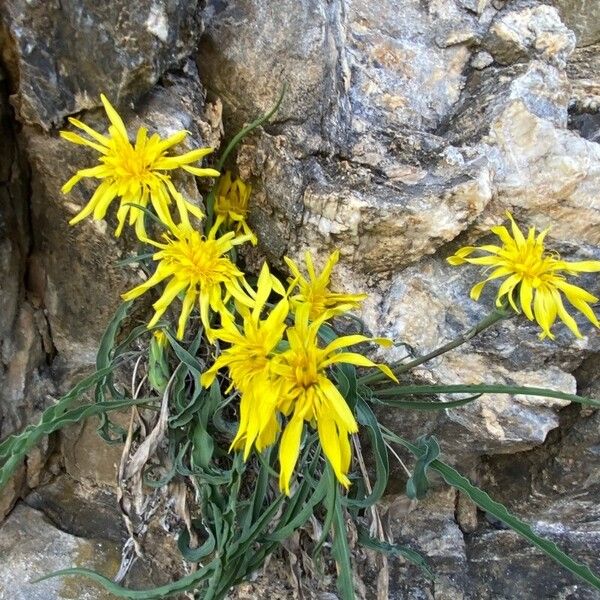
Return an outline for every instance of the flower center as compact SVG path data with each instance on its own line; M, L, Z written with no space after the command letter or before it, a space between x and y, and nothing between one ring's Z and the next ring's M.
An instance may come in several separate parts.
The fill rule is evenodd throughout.
M187 239L173 242L166 251L173 265L175 277L187 280L192 284L205 284L225 281L233 275L230 271L235 268L228 259L221 257L219 250L214 240L203 240L197 232L193 232L194 235Z
M536 288L542 283L543 274L547 271L548 261L543 254L543 249L540 247L528 245L518 253L514 260L512 265L514 272L519 274L528 279L533 287Z
M295 356L294 372L297 385L306 389L309 388L317 383L317 366L315 357L303 353Z

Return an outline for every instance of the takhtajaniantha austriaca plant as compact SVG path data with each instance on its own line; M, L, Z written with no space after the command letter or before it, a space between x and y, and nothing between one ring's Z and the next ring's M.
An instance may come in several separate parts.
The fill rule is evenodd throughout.
M600 578L584 565L562 551L440 459L439 443L431 435L408 440L380 424L374 407L382 406L409 411L448 411L478 400L485 393L551 397L600 408L597 400L551 390L510 385L476 384L418 385L405 377L412 369L455 348L500 321L520 313L540 326L540 336L553 339L557 318L576 336L582 336L564 301L599 328L592 306L599 299L570 281L580 273L600 271L600 261L567 262L545 248L546 231L524 233L509 213L510 230L501 224L491 229L499 244L463 247L447 260L452 265L473 265L485 268L485 279L472 288L471 299L478 300L484 285L499 283L496 304L485 318L461 336L426 355L388 364L376 364L364 354L369 345L390 346L393 341L365 335L356 316L348 320L360 329L340 334L335 324L355 311L367 295L333 291L329 280L340 255L334 251L320 270L309 252L301 265L285 257L288 273L278 276L266 262L254 276L240 269L236 247L258 241L247 220L252 187L222 169L239 140L270 118L278 106L237 133L211 169L199 165L214 149L202 148L175 154L187 134L182 130L165 139L140 127L133 138L107 97L101 97L110 124L103 134L76 119L68 119L78 131L61 131L63 139L98 151L98 164L77 172L62 187L66 194L84 178L98 181L86 206L69 222L74 225L87 218L104 219L108 212L116 215L118 237L126 226L134 228L141 250L120 264L137 264L148 276L142 284L122 293L123 301L107 328L99 348L95 371L44 412L40 422L0 443L0 487L4 485L29 451L46 435L93 415L100 416L99 433L108 440L126 444L118 476L122 494L135 487L142 496L158 489L183 489L185 510L177 543L190 574L169 584L150 590L130 590L121 585L130 558L139 550L131 523L121 571L114 578L79 567L45 576L86 575L119 598L161 598L186 592L206 600L223 599L232 587L250 578L286 541L316 520L321 523L311 549L316 563L325 551L336 561L338 594L345 600L355 598L349 536L367 548L414 563L432 578L426 559L409 547L390 543L383 537L376 507L386 488L395 445L411 452L416 460L405 490L410 499L424 498L430 470L596 590L600 590ZM179 170L215 181L206 199L206 215L184 197L170 176ZM135 325L130 316L131 306L143 297L152 297L153 314L147 322ZM109 420L110 412L130 409L132 423L127 431ZM361 452L360 437L368 439L373 455L369 468ZM440 400L438 394L461 396L454 400ZM134 427L140 414L148 427ZM132 381L130 388L122 383L125 372ZM93 389L93 401L81 399Z

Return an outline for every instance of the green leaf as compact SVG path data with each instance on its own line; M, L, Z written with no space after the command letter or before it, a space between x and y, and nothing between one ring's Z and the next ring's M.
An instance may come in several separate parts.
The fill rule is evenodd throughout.
M321 549L328 537L335 517L335 508L338 501L338 484L330 464L327 462L323 478L327 481L326 485L327 489L326 495L323 504L325 511L325 519L323 523L323 528L322 533L313 551L313 557L316 558L319 556Z
M127 206L135 208L143 212L148 217L152 220L162 228L166 227L164 222L146 206L131 202L127 202L122 204L122 206Z
M325 498L328 488L328 482L325 477L321 477L314 488L311 488L311 478L306 476L313 474L319 461L320 453L315 453L312 461L305 472L305 478L295 492L294 496L290 499L277 528L267 536L268 540L279 542L284 540L291 536L297 529L305 524L314 513L315 507ZM314 491L307 501L306 499L310 493L311 489Z
M148 253L144 253L131 256L128 257L115 262L116 266L121 267L141 262L148 259L151 259L156 252L150 252Z
M255 129L268 121L275 113L279 108L285 94L286 88L285 83L278 98L272 109L262 115L238 132L232 139L226 147L215 166L216 170L221 171L229 155L244 138ZM205 232L208 233L213 224L215 193L218 183L211 189L206 200L207 215L205 227Z
M354 412L358 396L357 391L357 381L356 368L352 365L344 363L336 365L335 374L341 394L342 394L351 410Z
M218 564L215 559L211 563L189 575L169 584L155 588L146 590L131 590L123 587L115 583L110 579L92 570L84 568L73 568L61 570L47 575L33 581L32 583L38 583L45 580L56 577L73 576L84 576L98 583L112 594L120 598L125 598L131 600L151 600L163 598L184 592L195 588L201 582L210 576Z
M4 461L0 469L0 489L4 487L15 470L21 463L27 453L46 435L58 430L66 425L83 419L93 414L102 414L110 410L115 410L129 406L134 403L145 403L148 399L139 399L135 401L123 400L113 402L84 405L69 411L68 408L83 392L97 384L101 380L111 371L112 367L94 373L80 382L67 394L60 399L58 403L46 409L37 425L30 425L20 433L9 437L0 444L0 461Z
M438 400L426 401L404 401L394 398L385 398L381 399L375 397L371 398L371 401L388 406L392 406L396 408L420 410L425 411L437 411L455 408L463 406L480 398L482 394L476 394L459 400L443 402Z
M365 498L351 498L347 497L342 500L348 508L368 508L377 502L383 495L387 486L389 475L389 460L387 448L384 441L378 421L370 407L364 399L358 398L356 406L356 414L358 422L366 429L370 440L375 460L375 472L376 478L372 488L371 494Z
M440 454L440 448L436 439L433 437L420 436L417 440L417 446L419 450L418 458L416 462L413 474L408 480L406 486L406 493L409 498L414 499L422 499L426 494L429 487L429 483L427 477L427 469L431 464Z
M585 581L597 590L600 590L600 579L588 566L576 561L563 552L555 543L536 534L529 525L510 513L504 505L491 499L487 493L474 485L469 480L445 463L436 459L430 463L429 467L439 473L448 484L462 491L479 507L507 525L511 529L544 552L547 556ZM420 457L423 453L422 449L390 431L386 430L385 434L388 439L403 446L412 452L415 456Z
M192 440L192 456L194 466L198 466L204 469L209 469L211 465L214 449L214 441L212 437L208 432L202 422L198 420L194 429Z
M465 393L470 394L497 393L495 394L527 395L561 399L586 405L600 407L600 401L593 399L548 389L523 386L509 385L479 384L454 384L450 385L442 384L437 385L417 385L395 386L380 390L376 390L374 393L377 397L407 395L411 396L421 395Z
M165 330L170 343L179 360L186 365L196 378L199 379L203 369L202 364L180 344L169 330Z
M106 329L101 340L96 360L96 370L100 371L110 366L111 360L111 353L115 345L115 341L116 335L128 313L133 301L128 301L121 304L118 308Z
M285 83L282 88L279 96L274 106L266 113L262 115L238 132L227 146L216 165L216 169L220 171L225 163L228 156L235 148L240 141L255 129L265 123L277 112L286 93L287 86Z
M184 528L179 535L177 541L178 548L186 561L191 562L198 562L213 552L215 548L216 544L214 535L210 530L203 527L205 533L207 538L205 542L196 548L189 548L190 539L189 532Z
M402 557L412 564L420 568L429 579L435 579L434 575L423 556L414 550L399 544L391 544L371 537L368 532L363 526L358 526L358 542L364 546L371 549L391 556Z
M108 325L102 337L96 359L96 372L109 368L115 359L114 353L117 335L126 317L133 302L128 300L119 306ZM109 444L121 443L124 439L126 432L120 425L111 423L106 414L102 412L99 416L98 434ZM112 399L126 399L114 386L111 369L104 379L98 382L95 392L96 401L100 403L106 401L105 387ZM115 437L110 433L115 432Z
M347 536L346 526L343 509L341 502L336 501L334 509L334 517L333 521L334 537L332 547L333 554L338 568L337 588L343 600L354 600L355 596L354 591L352 567Z

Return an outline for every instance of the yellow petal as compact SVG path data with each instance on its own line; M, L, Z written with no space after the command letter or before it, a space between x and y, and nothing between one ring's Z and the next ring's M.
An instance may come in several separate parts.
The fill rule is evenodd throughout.
M303 419L294 415L285 428L281 437L279 452L280 473L279 478L279 484L280 490L288 496L290 495L290 482L299 456L301 437L303 429Z
M350 485L350 481L346 475L343 464L340 439L335 423L327 414L320 414L317 420L319 439L324 452L339 482L347 489Z
M558 316L573 333L576 337L581 338L583 337L580 332L576 322L570 314L566 310L564 306L559 292L555 289L551 289L550 291L555 305L557 309Z
M103 104L108 117L111 123L121 136L123 141L128 141L128 136L127 131L123 122L121 118L117 112L108 100L104 94L101 94L101 100Z
M529 320L533 320L534 316L531 307L532 302L533 298L533 289L530 282L528 278L524 278L521 283L520 290L520 304L523 311Z

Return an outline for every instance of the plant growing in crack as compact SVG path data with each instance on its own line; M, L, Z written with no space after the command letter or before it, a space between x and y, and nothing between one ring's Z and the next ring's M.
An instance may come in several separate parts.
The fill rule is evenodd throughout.
M435 578L425 559L412 548L389 541L377 507L388 483L390 454L400 460L395 448L402 447L416 458L405 489L411 499L422 499L429 489L428 472L436 471L443 480L598 591L600 579L586 566L566 554L440 459L440 446L434 437L422 436L411 442L379 422L374 406L424 411L450 410L478 401L486 393L551 397L599 408L598 400L541 388L487 384L418 384L406 379L412 369L460 346L498 322L521 311L550 337L557 317L576 335L581 334L562 302L561 294L596 327L600 325L590 305L598 299L565 279L582 271L600 271L600 261L569 263L544 251L544 233L524 235L511 217L512 236L503 225L492 229L503 245L461 248L448 260L453 264L471 263L494 269L471 293L476 300L484 284L503 277L494 310L470 330L428 354L387 365L373 362L363 351L367 344L390 345L390 340L368 337L362 332L339 334L335 319L349 315L367 296L331 290L330 276L340 256L334 251L320 272L307 252L306 271L287 257L288 274L280 279L266 262L257 277L244 272L235 248L258 240L246 221L251 187L222 170L228 157L242 138L269 120L280 104L282 95L274 108L236 134L212 169L190 165L212 152L204 147L176 157L167 152L184 138L182 131L164 141L140 128L132 144L124 122L106 98L101 97L111 123L105 135L74 119L70 122L89 137L69 131L61 135L70 142L90 146L100 152L100 165L80 171L64 185L66 192L84 176L101 180L87 206L70 222L104 218L114 200L119 199L117 236L127 224L135 228L141 252L121 264L139 263L150 277L126 293L101 342L95 371L44 413L40 422L0 443L0 488L43 436L95 414L101 417L101 434L125 443L118 475L120 504L130 536L124 548L122 565L114 579L83 568L66 569L45 577L86 575L118 597L148 599L186 593L205 599L220 599L264 565L268 557L316 522L310 544L315 562L325 552L336 561L338 590L344 600L355 598L351 540L382 554L385 572L387 556L400 556ZM162 489L173 497L182 522L177 544L189 568L187 576L152 590L131 590L120 585L137 554ZM206 216L177 190L168 173L180 168L199 176L218 177L206 199ZM133 327L129 315L131 305L140 295L157 293L151 320ZM110 412L125 409L132 413L127 431L117 428L109 419ZM367 466L358 434L369 439L375 465ZM94 402L75 404L87 390L94 390ZM130 388L116 383L116 373L128 373ZM441 401L439 395L460 394L456 400ZM131 518L136 509L144 518Z

